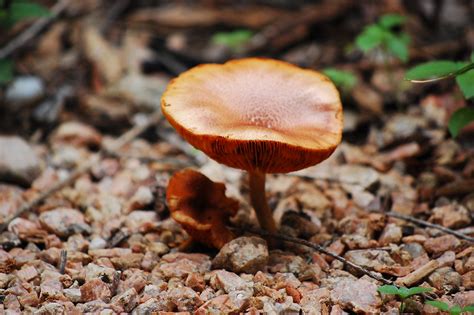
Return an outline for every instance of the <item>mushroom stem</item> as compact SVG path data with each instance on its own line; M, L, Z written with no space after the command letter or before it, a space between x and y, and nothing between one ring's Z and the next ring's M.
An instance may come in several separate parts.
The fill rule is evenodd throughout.
M257 217L261 228L271 233L276 233L276 227L272 211L268 205L267 199L265 193L265 173L256 171L254 172L249 172L249 179L250 193L251 203L256 212Z

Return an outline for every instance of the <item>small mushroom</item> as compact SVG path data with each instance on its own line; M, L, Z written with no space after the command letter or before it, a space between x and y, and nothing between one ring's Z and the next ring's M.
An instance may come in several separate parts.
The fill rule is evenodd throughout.
M325 76L313 70L303 69L281 61L259 58L246 58L227 62L223 65L215 64L206 64L195 67L181 74L170 83L162 97L162 111L169 122L188 142L205 153L211 158L228 166L245 170L249 173L251 203L255 210L261 227L272 233L276 231L275 223L265 195L265 173L283 173L295 171L317 164L329 157L341 141L342 131L342 107L339 94L333 83Z
M193 240L219 249L225 244L234 238L233 233L227 229L226 224L229 218L236 214L239 205L237 201L231 198L226 197L225 192L225 185L222 183L216 183L197 171L190 169L185 169L174 174L170 180L167 191L166 198L173 219L182 225Z

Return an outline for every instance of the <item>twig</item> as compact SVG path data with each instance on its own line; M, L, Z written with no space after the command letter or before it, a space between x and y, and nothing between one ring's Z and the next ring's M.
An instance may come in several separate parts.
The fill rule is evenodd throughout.
M31 41L44 27L50 23L60 15L62 11L66 8L69 3L69 0L61 0L54 5L50 10L51 14L45 17L41 18L37 20L30 26L24 31L13 39L7 45L0 49L0 60L9 56L15 51Z
M107 11L105 18L101 24L100 28L101 32L105 32L105 30L107 30L114 20L116 20L122 13L130 4L130 0L120 0L118 1L114 1ZM110 5L107 2L106 5Z
M159 51L154 51L154 54L158 60L160 64L169 70L172 74L177 75L187 70L188 68L176 58L171 54L163 50Z
M265 48L281 49L290 45L305 35L305 31L301 32L302 28L308 27L314 24L323 23L342 15L354 5L351 1L341 0L336 1L326 1L306 7L304 11L300 12L298 18L293 15L287 18L279 19L264 28L250 39L249 43L244 46L241 55L248 55Z
M371 212L383 213L388 216L404 220L422 226L433 228L441 231L445 233L453 235L457 237L468 241L474 244L474 237L471 237L465 234L445 227L440 225L428 222L424 220L418 219L411 216L398 213L394 212L385 212L382 210L376 210ZM338 179L337 178L323 177L308 176L296 174L291 174L289 175L305 178L324 180L332 182L337 182L350 184L354 184L354 183Z
M411 61L423 59L424 60L429 59L433 59L448 52L451 53L458 51L465 46L464 41L460 38L450 40L427 45L419 48L410 49L410 59ZM362 71L366 71L371 70L380 66L380 64L370 59L364 58L359 61L360 62L343 63L332 65L337 68L346 68L348 67ZM396 67L402 65L401 61L397 59L392 59L387 63L391 67Z
M339 178L339 176L332 177L326 176L321 176L305 175L304 173L300 174L301 173L298 172L294 173L287 174L284 176L289 176L301 178L307 180L315 180L326 181L330 183L334 183L352 185L357 185L357 183L353 181L346 180Z
M431 223L424 220L418 219L411 216L406 215L394 212L390 211L392 212L380 212L388 216L404 220L408 222L414 223L418 225L427 227L439 230L447 234L450 234L455 236L461 239L463 239L472 243L474 243L474 237L471 237L467 235L456 231L437 224ZM374 211L377 212L379 211Z
M419 267L415 270L409 274L403 277L398 278L396 281L397 284L401 286L411 287L411 286L420 281L437 269L440 265L440 263L436 260L432 260L420 267Z
M373 272L362 267L349 261L344 258L329 251L323 247L317 244L307 241L303 239L292 237L277 233L270 233L266 231L261 229L251 228L241 228L231 227L232 229L236 229L265 237L268 237L299 244L306 246L340 261L346 265L351 267L356 270L370 277L383 283L392 285L393 282L382 277Z
M62 275L63 273L64 275L66 266L67 260L67 250L63 250L65 249L61 250L60 257L59 270Z
M28 202L22 204L16 212L7 219L0 226L0 232L3 232L8 226L11 221L20 216L24 213L28 211L39 204L52 194L61 189L70 185L80 176L84 173L90 170L99 160L97 155L95 155L87 162L79 166L66 178L58 182L54 185L37 196Z
M162 117L161 112L157 111L149 117L149 118L145 123L135 126L123 134L110 145L106 148L103 148L98 154L93 156L90 160L77 167L68 177L60 181L31 200L22 204L16 212L4 221L0 226L0 232L3 232L8 226L11 221L28 211L42 202L52 194L74 183L77 178L88 171L99 162L100 158L104 153L104 152L115 151L119 149L132 140L152 125L158 122Z
M183 161L175 158L161 157L163 158L150 156L142 155L127 154L119 152L106 152L111 157L119 159L136 159L144 163L153 163L170 164L174 168L183 168L193 166L198 166L194 160L190 159L190 161Z

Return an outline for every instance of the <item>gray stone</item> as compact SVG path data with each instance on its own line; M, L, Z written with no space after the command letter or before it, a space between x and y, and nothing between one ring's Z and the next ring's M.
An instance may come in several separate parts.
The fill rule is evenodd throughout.
M250 289L252 284L246 281L234 273L223 270L218 270L214 272L214 276L211 279L211 286L215 289L221 289L228 293L234 291L242 291Z
M84 216L81 212L75 209L67 208L58 208L53 210L42 213L39 218L40 223L43 227L61 237L66 237L74 234L83 232L90 233L91 229L90 226L85 223Z
M5 93L5 98L8 103L12 106L12 109L20 109L24 105L31 103L41 97L44 93L44 89L45 89L43 81L39 77L31 76L27 75L18 77L9 85Z
M0 136L0 181L6 181L29 186L40 173L40 162L35 152L26 141L19 137L15 136Z
M399 243L402 237L402 231L401 227L393 223L388 223L385 227L379 239L379 242L380 246L384 246L388 245L392 243L397 244Z
M428 281L431 285L439 290L442 290L446 292L458 291L460 286L462 282L462 278L460 274L455 271L450 267L444 267L436 270L428 277Z
M377 291L377 285L364 279L359 279L355 280L348 278L344 278L337 282L334 288L330 293L331 299L334 303L339 304L344 309L348 308L357 313L361 313L368 314L366 313L374 314L378 313L378 308L381 306L382 302Z
M376 270L374 271L382 270L386 266L391 266L395 265L395 261L391 257L389 253L383 250L369 249L367 250L352 250L347 252L344 257L349 261L360 266L370 270Z
M130 288L121 294L112 298L111 304L112 304L117 307L121 307L125 312L130 313L135 307L138 304L139 300L137 292L134 288Z
M232 271L236 273L249 273L253 274L264 268L268 261L269 255L266 241L258 237L239 237L224 245L212 262L213 269L224 269Z

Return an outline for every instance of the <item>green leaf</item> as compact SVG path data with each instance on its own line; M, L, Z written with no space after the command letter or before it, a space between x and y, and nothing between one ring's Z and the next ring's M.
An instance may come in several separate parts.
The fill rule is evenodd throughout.
M378 293L379 292L385 294L395 295L399 295L399 290L396 286L392 285L384 285L377 288Z
M337 86L343 89L349 90L351 89L356 85L357 81L357 77L351 73L346 71L338 70L334 68L327 68L322 71L322 72L332 80L335 84Z
M223 45L235 50L239 48L249 40L250 40L253 35L253 31L243 29L241 30L237 30L230 32L221 32L217 33L212 36L211 41L215 44Z
M453 307L449 309L449 313L452 315L458 315L462 313L462 308L460 306L456 305L454 306Z
M451 115L448 125L448 128L452 136L455 137L458 135L461 129L471 122L474 121L474 108L466 107L464 107L459 109Z
M463 309L464 312L474 312L474 305L470 305L465 307Z
M405 298L422 293L429 292L433 291L432 290L431 288L418 287L414 287L412 288L408 288L406 292L402 292L404 293L404 297L403 295L402 298ZM404 289L406 288L402 288L400 289Z
M405 22L406 19L407 18L398 14L385 14L380 18L379 23L382 26L387 29L389 29L393 27L401 25Z
M444 302L440 301L426 301L426 304L433 306L443 311L448 311L450 309L448 304Z
M12 25L21 20L31 18L42 17L50 15L50 12L47 7L41 5L33 2L17 0L12 2L7 12L5 19L8 25Z
M386 40L386 44L388 51L404 62L407 62L409 57L408 46L406 38L400 37L401 36L396 36L390 33Z
M474 64L474 52L472 52L470 58L471 62L473 62Z
M355 42L357 47L365 53L369 51L382 43L387 33L385 29L378 25L368 25L361 34L358 35Z
M474 97L474 70L470 70L470 71L464 73L457 76L456 77L456 81L464 95L465 99L469 99Z
M419 80L443 77L454 73L466 64L452 61L441 60L439 61L433 61L420 64L408 70L406 74L406 80Z
M403 299L407 298L409 295L409 293L408 288L402 287L400 288L399 289L399 296Z
M14 67L13 62L9 59L0 59L0 84L2 84L7 83L13 79L13 71Z

